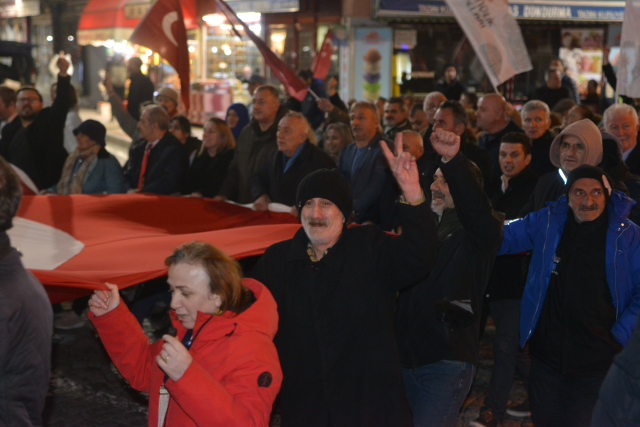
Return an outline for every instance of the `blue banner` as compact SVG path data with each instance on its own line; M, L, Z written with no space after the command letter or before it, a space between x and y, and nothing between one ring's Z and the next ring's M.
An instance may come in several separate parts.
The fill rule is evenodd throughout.
M299 11L299 0L226 0L226 2L236 13L257 12L261 13L278 12L295 12Z
M625 1L588 1L544 1L544 3L510 1L509 6L512 14L518 19L565 20L606 21L621 22L624 17ZM378 0L377 17L418 17L422 16L437 17L452 17L453 15L444 1L436 0Z

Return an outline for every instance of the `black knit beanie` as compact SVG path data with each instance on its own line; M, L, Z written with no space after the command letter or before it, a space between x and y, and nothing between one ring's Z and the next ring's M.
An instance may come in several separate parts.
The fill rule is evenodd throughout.
M605 206L609 202L612 190L611 179L601 168L584 164L574 169L569 174L565 187L565 193L568 201L571 186L578 180L584 178L588 178L596 180L601 183L602 186L605 191Z
M350 184L346 178L336 169L320 169L309 174L299 184L296 195L296 206L300 216L302 208L307 201L314 198L321 198L329 200L337 206L344 216L346 222L348 222L353 211L353 198Z

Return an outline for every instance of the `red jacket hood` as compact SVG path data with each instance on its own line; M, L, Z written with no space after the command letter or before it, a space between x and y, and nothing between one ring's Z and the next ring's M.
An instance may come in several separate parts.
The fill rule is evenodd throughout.
M227 311L221 315L214 315L198 312L194 329L194 335L200 331L197 339L202 340L218 339L225 335L230 336L236 332L254 331L267 335L272 341L278 329L278 319L277 305L269 290L261 283L253 279L245 278L241 283L253 292L256 300L250 307L240 314ZM170 314L173 325L176 329L178 338L182 340L187 330L177 318L175 311L171 310ZM200 329L206 323L213 323L216 327Z

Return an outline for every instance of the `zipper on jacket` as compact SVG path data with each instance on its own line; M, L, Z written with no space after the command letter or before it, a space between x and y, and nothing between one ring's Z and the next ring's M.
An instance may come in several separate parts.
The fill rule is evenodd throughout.
M540 305L540 301L543 287L542 281L543 277L544 269L541 269L540 280L540 291L537 304L534 313L533 317L531 321L529 331L525 343L531 336L534 322L535 322L537 312ZM545 255L548 238L548 234L550 225L551 215L551 210L549 207L548 214L548 221L546 233L545 238L545 242L543 246L543 252L542 256L543 262L543 267L544 265Z
M614 262L614 291L616 299L616 320L618 320L619 314L618 316L619 310L619 301L617 289L617 267L618 245L618 241L619 239L622 235L628 228L627 226L627 228L623 228L622 232L620 233L616 239L615 243Z

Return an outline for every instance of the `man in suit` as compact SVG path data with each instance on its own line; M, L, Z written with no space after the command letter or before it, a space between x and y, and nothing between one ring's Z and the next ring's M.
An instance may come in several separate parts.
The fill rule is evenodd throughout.
M178 192L180 181L188 165L188 158L183 145L168 131L170 119L168 114L163 107L156 105L151 105L144 108L137 126L142 139L139 143L132 146L129 152L129 159L125 167L125 184L128 188L128 193L142 192L168 195Z
M623 158L631 173L636 175L640 174L640 149L637 148L639 126L637 113L633 107L627 104L614 104L604 111L603 119L606 131L619 138L622 143Z

